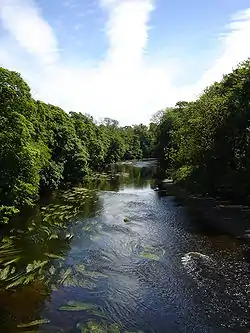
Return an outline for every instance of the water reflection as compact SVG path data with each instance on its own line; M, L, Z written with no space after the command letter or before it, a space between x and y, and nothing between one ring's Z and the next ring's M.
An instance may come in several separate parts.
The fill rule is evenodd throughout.
M115 164L108 166L104 172L94 179L91 179L87 185L89 188L93 187L97 188L101 190L112 191L119 191L125 188L130 187L136 189L142 189L148 187L154 183L153 179L157 172L157 165L155 160L151 160L142 163L138 162L130 163L121 163Z
M247 326L247 311L249 304L248 292L247 264L244 260L243 249L225 236L222 244L221 236L203 235L198 227L198 232L185 227L192 223L192 217L186 214L182 207L177 207L171 198L163 198L151 189L154 185L154 179L157 168L150 160L149 162L114 165L102 174L87 182L84 187L61 191L53 194L50 198L45 198L32 210L13 220L3 232L0 248L0 300L1 332L76 332L108 332L112 333L147 332L163 333L168 332L229 332L231 328L244 333Z
M4 229L0 247L0 291L1 295L0 304L1 315L3 319L1 330L11 331L27 327L22 322L28 322L27 326L36 329L46 322L40 319L41 309L45 306L44 302L50 299L49 295L61 287L78 287L88 289L95 289L95 278L104 278L105 274L92 270L87 270L84 264L78 259L78 264L67 262L68 253L75 246L80 249L84 248L90 253L89 245L99 239L98 231L93 228L98 224L91 221L91 217L96 215L101 209L100 197L96 189L116 191L127 185L132 185L137 188L147 187L151 179L152 172L147 168L140 168L123 164L119 164L107 169L105 173L86 183L86 188L75 188L55 193L49 198L43 198L40 205L28 210L18 217L12 220L9 226ZM77 258L76 252L73 257ZM84 254L87 260L88 255Z

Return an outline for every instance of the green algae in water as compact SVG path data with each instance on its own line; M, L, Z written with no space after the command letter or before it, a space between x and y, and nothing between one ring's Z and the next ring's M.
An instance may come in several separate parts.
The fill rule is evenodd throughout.
M82 228L84 231L89 231L91 229L91 225L87 224Z
M59 238L57 234L52 234L49 238L49 240L54 239L58 239Z
M111 324L111 326L110 324L108 328L109 332L110 333L120 333L120 331L121 327L119 325L115 324Z
M153 246L145 246L141 252L139 253L139 257L142 258L152 260L159 261L164 253L165 253L164 249L160 248L156 248Z
M100 318L106 318L102 311L94 304L76 301L69 301L67 304L67 305L62 306L58 309L61 311L73 312L77 311L84 311L91 315L93 315Z
M64 260L65 258L61 256L51 253L45 253L45 257L46 256L52 259L57 259Z
M30 283L39 278L39 277L42 273L43 268L48 264L48 261L33 261L33 262L27 265L26 268L25 272L24 272L20 275L21 274L12 275L14 274L16 270L14 267L7 269L8 265L6 268L5 274L8 273L5 277L7 284L4 288L9 289L23 285L26 285Z
M22 276L19 278L18 278L13 282L6 286L6 289L9 289L23 285L26 285L30 283L36 279L36 274L34 273L32 274L30 274Z
M77 328L80 329L81 333L120 333L120 326L113 324L109 325L105 323L99 323L95 321L91 320L84 324L80 323L77 324Z
M90 238L92 241L98 241L99 240L101 236L98 234L94 234L96 235L91 235Z
M40 325L50 323L50 320L46 319L37 319L39 320L32 321L28 323L24 323L17 325L17 328L27 328Z
M5 289L8 289L28 284L36 279L38 275L42 273L42 269L47 265L48 261L34 261L26 265L25 270L18 271L16 264L21 260L21 255L22 251L16 248L16 243L14 242L19 240L19 238L15 236L11 238L7 239L5 238L0 249L0 262L3 267L0 271L0 281Z
M75 270L78 272L83 273L85 270L85 266L82 264L79 264L75 265Z
M157 255L156 254L144 251L139 254L140 257L145 259L156 260L156 261L160 260L160 257Z
M50 275L54 275L56 271L55 267L52 265L49 269L49 271Z
M72 271L70 267L65 270L62 270L62 276L60 282L62 284L64 284L67 279L70 278L71 280L72 276Z
M5 267L6 268L0 270L0 280L6 280L8 276L11 269L10 270L10 266L9 266Z
M94 304L81 302L75 301L70 301L66 304L68 305L62 306L58 309L60 310L63 311L83 311L96 309L96 306Z
M90 280L90 276L88 279L86 276L85 269L84 265L78 265L74 268L68 267L66 270L62 269L61 273L61 277L59 281L59 284L63 285L65 287L79 287L89 289L93 289L97 286L92 282Z
M108 277L107 275L97 271L86 271L86 274L87 276L95 278L102 277L108 278Z
M33 261L33 263L27 265L26 270L27 273L29 273L33 271L41 268L47 264L49 262L47 261Z
M93 320L91 320L86 323L79 323L78 322L77 327L81 332L82 333L144 333L144 332L140 330L138 331L124 331L120 325L116 324L108 324L104 322L100 322L100 323Z

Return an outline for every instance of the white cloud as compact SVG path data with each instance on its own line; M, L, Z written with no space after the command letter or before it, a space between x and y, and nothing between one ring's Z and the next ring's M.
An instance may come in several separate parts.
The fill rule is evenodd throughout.
M224 50L220 56L216 60L213 66L206 72L204 74L201 79L197 84L194 90L196 91L204 88L209 85L214 81L218 81L222 78L223 74L228 73L234 68L242 61L246 60L250 55L250 43L248 42L250 34L250 8L239 12L234 15L231 22L227 25L227 31L221 35L221 41L224 46Z
M3 26L20 45L29 52L45 63L50 63L57 60L57 43L51 28L47 22L43 20L39 11L33 1L25 0L1 0L0 5L0 16Z
M140 61L142 61L142 55L147 45L148 35L148 24L150 12L153 10L153 5L152 0L141 0L113 1L108 0L108 5L103 5L109 10L109 19L107 23L107 33L110 43L110 48L108 56L110 62L129 67L137 66Z
M149 36L149 23L150 15L154 8L154 0L99 0L99 4L107 16L105 31L109 42L109 46L105 59L94 66L85 63L69 64L64 62L58 50L57 40L52 29L44 19L32 0L0 0L0 16L5 28L13 38L8 41L0 41L0 63L6 66L20 70L31 86L36 96L43 100L60 106L68 111L72 110L90 113L97 118L106 116L118 119L123 124L132 123L147 122L155 111L181 100L192 98L206 86L216 80L220 79L223 73L230 71L233 66L250 56L250 47L247 42L250 31L250 9L241 13L229 24L227 33L219 37L224 46L224 51L216 60L213 67L207 71L195 85L182 87L173 86L173 79L176 72L182 68L166 55L164 60L150 59L149 55L145 55ZM32 59L27 60L12 52L13 39L25 50L32 55ZM19 13L17 20L16 9Z

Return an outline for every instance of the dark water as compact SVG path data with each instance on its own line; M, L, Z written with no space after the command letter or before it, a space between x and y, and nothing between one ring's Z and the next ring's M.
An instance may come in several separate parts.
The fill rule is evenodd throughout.
M152 190L154 169L148 161L135 164L114 166L111 171L93 183L88 184L89 189L76 189L55 194L21 217L13 220L11 226L2 231L2 241L0 251L0 281L1 285L0 298L0 332L93 332L97 333L106 332L114 333L123 332L246 332L250 331L249 321L250 309L249 248L226 235L220 235L200 227L196 219L188 214L185 208L178 205L173 197L163 196Z

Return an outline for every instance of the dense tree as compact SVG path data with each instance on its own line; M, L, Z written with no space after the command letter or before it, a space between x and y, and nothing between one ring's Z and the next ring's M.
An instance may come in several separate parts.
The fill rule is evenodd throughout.
M79 183L88 176L90 172L102 170L106 164L113 163L125 159L149 157L152 151L152 142L147 126L139 126L119 127L118 121L106 117L101 124L97 124L90 115L72 112L68 115L59 107L34 100L30 93L30 88L18 73L0 68L0 197L0 221L6 222L12 214L25 205L31 205L43 190L53 190L66 183L74 184Z
M94 170L99 169L104 166L105 162L105 156L106 156L109 143L106 137L104 132L100 128L100 127L96 125L92 117L79 113L71 112L70 115L76 131L77 135L81 142L83 146L85 146L87 150L89 155L88 162L91 169Z
M8 217L11 211L16 211L15 207L20 207L26 204L31 204L38 194L39 180L39 171L43 166L44 160L44 156L48 155L48 149L37 141L32 119L35 111L35 104L31 98L29 87L21 78L19 74L14 72L10 72L0 67L0 155L0 193L1 203L0 216L4 221Z
M189 187L200 192L232 198L246 198L250 191L250 134L249 130L250 120L250 59L237 67L232 73L225 75L220 82L216 82L206 89L196 101L189 103L181 101L174 108L166 109L162 115L156 129L157 144L156 149L157 155L163 162L164 168L169 171L175 180L184 182Z
M31 205L42 190L53 190L66 183L79 183L92 172L102 170L105 165L126 159L134 159L147 158L157 156L164 170L176 180L197 191L233 198L247 198L250 190L250 61L249 59L220 81L213 84L204 91L196 101L190 102L180 101L174 107L158 111L152 118L150 126L138 125L121 127L115 119L106 118L99 124L88 114L72 112L68 114L58 107L33 100L28 84L18 74L0 67L0 220L6 222L12 214L25 205Z

